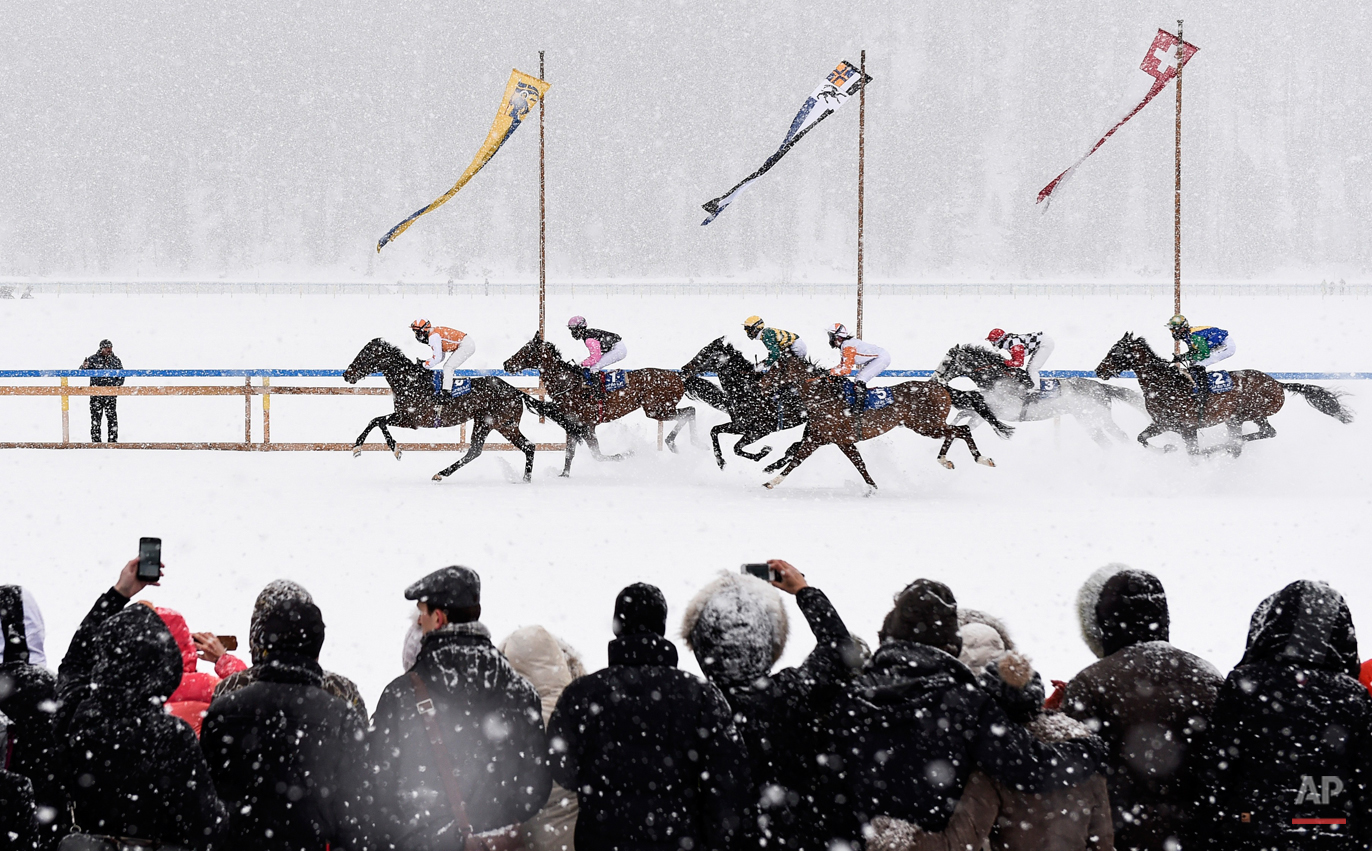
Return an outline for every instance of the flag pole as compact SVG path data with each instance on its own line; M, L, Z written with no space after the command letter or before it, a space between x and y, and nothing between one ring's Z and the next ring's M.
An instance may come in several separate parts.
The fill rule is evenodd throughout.
M1174 314L1181 314L1181 198L1182 164L1182 76L1185 54L1183 36L1183 20L1178 19L1177 41L1176 106L1174 166L1175 174L1174 203ZM1180 341L1174 341L1174 353L1180 353Z
M545 339L546 295L546 215L545 192L545 98L539 97L539 326L539 339ZM539 80L545 80L544 50L539 50Z
M863 276L864 254L864 186L865 146L865 48L860 52L859 86L859 131L858 164L857 251L857 297L856 334L860 340L863 336L863 313L864 287Z

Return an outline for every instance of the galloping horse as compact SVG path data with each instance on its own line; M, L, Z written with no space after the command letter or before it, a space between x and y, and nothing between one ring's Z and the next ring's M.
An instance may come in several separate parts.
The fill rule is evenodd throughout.
M1351 423L1354 415L1340 403L1339 394L1315 385L1279 382L1263 372L1252 370L1231 371L1234 388L1224 393L1211 394L1203 412L1199 408L1191 380L1176 370L1171 363L1155 354L1143 338L1126 333L1111 349L1096 369L1096 375L1108 381L1126 370L1134 371L1142 388L1147 412L1155 422L1136 437L1147 448L1149 439L1168 431L1180 433L1190 455L1199 455L1198 429L1224 424L1228 428L1229 442L1206 453L1226 448L1234 458L1240 456L1244 442L1273 437L1277 432L1266 420L1283 408L1286 391L1303 395L1315 409L1344 423ZM1243 424L1252 421L1260 428L1256 433L1243 434Z
M1142 394L1127 388L1118 388L1084 377L1060 378L1060 393L1047 397L1030 393L1027 373L1008 367L1001 355L982 346L958 344L952 347L935 371L934 380L945 384L959 377L969 377L985 395L987 404L1004 420L1015 422L1039 421L1066 415L1075 417L1085 426L1098 444L1107 445L1111 436L1124 441L1128 437L1111 419L1111 404L1113 400L1123 401L1140 410L1144 408ZM957 424L973 419L972 415L961 411L953 420Z
M771 451L766 445L756 452L749 452L744 448L771 433L802 424L806 421L806 410L798 392L767 393L762 390L760 376L739 350L720 337L703 348L682 369L687 394L727 413L731 420L711 428L711 440L716 461L721 469L726 465L719 443L720 433L742 435L732 449L737 456L757 461ZM701 377L700 373L714 371L719 379L722 391Z
M564 477L569 475L577 441L585 441L596 460L621 460L622 455L607 456L601 453L595 431L597 425L620 418L640 408L652 419L677 422L664 441L673 452L677 451L674 441L681 429L690 422L694 434L694 407L677 408L685 392L681 376L670 370L651 368L627 371L627 384L624 388L603 394L587 385L580 367L563 359L557 347L536 335L504 363L505 372L538 369L551 399L544 403L524 394L523 403L535 412L552 419L564 429L567 435Z
M786 456L764 469L770 472L784 467L781 473L764 485L772 489L822 445L834 443L858 470L871 492L876 486L855 446L857 442L876 437L899 426L904 426L926 436L944 439L937 461L947 469L955 466L945 456L954 439L964 440L977 463L993 467L995 462L979 453L968 426L948 424L947 418L953 403L953 393L959 393L1002 437L1009 437L1014 428L999 421L975 392L953 390L937 382L907 381L888 387L893 399L887 407L863 412L860 417L853 417L842 395L844 379L798 358L785 358L765 374L762 385L766 390L797 389L806 407L808 420L802 440L787 450Z
M377 371L382 372L394 396L394 413L373 419L355 442L353 456L360 456L362 445L373 428L380 428L388 446L398 460L402 456L387 426L416 429L450 427L472 420L473 425L469 451L463 458L433 476L433 481L440 481L481 454L488 434L495 429L526 455L523 481L530 482L534 459L534 447L518 429L524 406L520 400L524 393L501 379L493 377L472 378L470 393L459 397L437 396L434 390L433 373L418 361L411 361L399 348L377 337L362 348L344 373L344 378L350 385Z

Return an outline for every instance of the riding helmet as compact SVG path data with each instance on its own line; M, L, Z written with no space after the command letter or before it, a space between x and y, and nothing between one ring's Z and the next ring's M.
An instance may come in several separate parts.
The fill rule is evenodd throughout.
M1006 334L1005 330L998 328L993 328L988 334L986 339L992 343L996 343L1002 339Z
M585 327L587 323L585 317L578 315L571 317L568 321L567 326L569 329Z
M1168 322L1166 327L1172 330L1176 330L1185 328L1189 330L1190 324L1186 317L1180 314L1175 314Z
M417 319L410 324L411 330L417 333L422 332L426 333L432 330L432 325L430 321L426 319Z
M842 323L834 323L827 331L831 347L838 348L839 345L838 341L852 339L853 335L848 330Z

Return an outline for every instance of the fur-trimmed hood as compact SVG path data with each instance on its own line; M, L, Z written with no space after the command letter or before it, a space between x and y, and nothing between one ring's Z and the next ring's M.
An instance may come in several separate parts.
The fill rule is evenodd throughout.
M1006 625L996 617L978 610L958 608L958 624L963 646L958 659L971 670L982 687L993 694L1014 720L1025 724L1038 714L1044 699L1044 691L1041 678L1034 670L1030 658L1017 647Z
M1118 563L1111 563L1095 571L1080 588L1077 599L1077 614L1084 641L1098 658L1104 658L1125 647L1152 641L1168 641L1170 636L1170 620L1165 592L1161 583L1153 574Z
M975 672L979 672L988 664L998 661L1008 653L1016 651L1017 647L1004 623L988 613L978 610L959 607L958 622L964 645L958 658Z
M721 685L748 683L768 674L784 651L788 635L788 619L781 592L769 583L750 575L726 572L699 591L688 605L682 620L681 635L688 647L694 652L703 671L709 679Z
M497 648L506 656L513 669L531 683L539 693L545 724L565 688L574 680L585 675L586 671L579 653L567 643L543 627L534 625L520 628L504 639Z

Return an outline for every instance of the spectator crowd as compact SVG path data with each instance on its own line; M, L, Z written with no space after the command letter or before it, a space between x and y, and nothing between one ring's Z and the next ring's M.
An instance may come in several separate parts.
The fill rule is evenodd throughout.
M705 678L681 670L662 591L634 583L605 604L612 626L607 668L588 672L576 650L541 626L523 627L496 644L483 624L480 577L468 567L443 567L405 589L417 609L403 649L404 672L385 688L371 714L353 682L318 665L327 627L307 590L282 579L262 589L251 617L248 665L211 633L192 633L179 612L131 602L145 589L134 560L90 607L55 674L49 669L38 602L19 585L0 586L0 848L75 851L254 849L265 851L734 851L743 849L913 851L1232 851L1372 848L1372 696L1360 678L1355 632L1347 603L1327 584L1297 580L1269 597L1253 612L1244 657L1229 675L1170 642L1168 602L1159 579L1147 572L1109 564L1081 587L1077 606L1083 637L1098 660L1067 682L1044 681L1000 617L960 606L946 584L919 578L896 593L873 648L851 633L828 597L785 561L769 561L771 580L723 572L688 602L678 631ZM816 642L799 666L777 669L791 629L783 595L791 595Z

